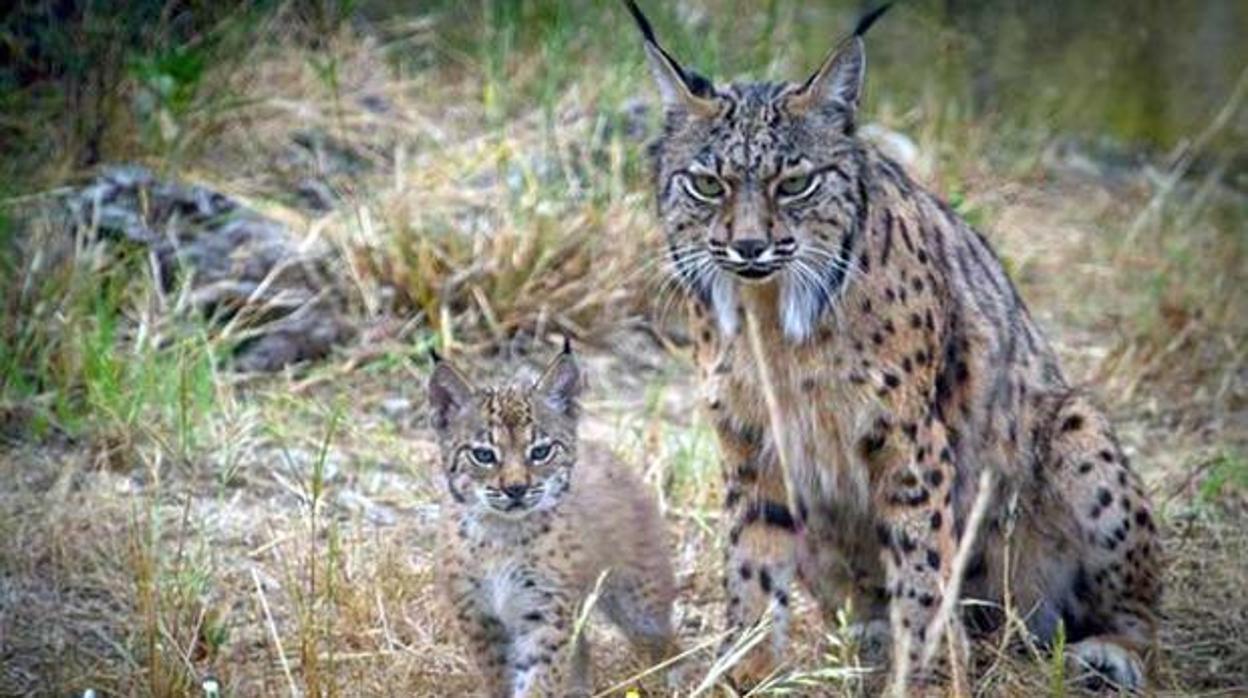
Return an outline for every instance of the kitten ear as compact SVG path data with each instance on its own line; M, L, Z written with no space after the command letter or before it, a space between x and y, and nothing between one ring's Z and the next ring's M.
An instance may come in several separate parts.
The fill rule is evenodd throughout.
M432 420L435 430L444 431L455 417L459 416L471 402L473 391L466 379L453 367L433 354L436 364L428 384L428 399L432 412Z
M535 386L535 392L550 408L568 417L576 417L578 409L578 399L581 387L580 372L569 342L565 339L564 349L547 368Z
M838 108L846 113L851 125L858 109L865 75L866 64L865 47L862 37L875 21L890 8L892 4L884 4L860 18L852 36L829 54L818 70L789 97L787 104L790 110L798 111L825 106Z
M711 115L717 111L715 101L710 97L715 93L712 84L705 78L682 67L658 42L651 25L634 0L625 0L625 4L632 15L645 41L645 49L650 70L659 90L664 109L668 111L681 110L701 115Z

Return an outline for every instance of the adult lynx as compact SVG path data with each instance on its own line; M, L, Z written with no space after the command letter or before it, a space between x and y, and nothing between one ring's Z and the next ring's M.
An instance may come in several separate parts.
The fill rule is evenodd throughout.
M868 619L891 623L895 686L923 683L934 674L925 657L981 473L990 472L997 486L962 587L962 597L1002 602L1006 584L1033 633L1048 641L1062 624L1072 652L1124 687L1138 687L1144 677L1139 653L1153 638L1160 585L1158 541L1148 499L1102 412L1068 384L1048 343L985 238L896 164L855 134L866 59L861 35L880 12L872 13L812 76L800 82L717 85L684 67L660 45L636 4L629 0L664 107L664 129L653 148L654 190L674 269L692 299L693 334L727 475L729 627L739 632L772 609L774 638L739 669L744 678L766 672L783 647L790 586L799 577L828 610L851 598ZM763 364L757 364L746 322L753 321Z

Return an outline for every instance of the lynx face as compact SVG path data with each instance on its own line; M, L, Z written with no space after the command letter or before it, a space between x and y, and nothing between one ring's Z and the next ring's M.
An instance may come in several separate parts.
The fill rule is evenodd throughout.
M576 398L580 375L570 352L559 355L536 385L475 388L447 362L439 362L430 380L429 397L450 493L456 501L487 514L516 518L555 507L567 492L576 460Z
M776 284L779 288L779 311L787 337L800 341L810 335L819 317L834 301L853 264L852 249L866 213L861 150L852 133L865 62L860 40L856 37L828 59L820 70L803 83L746 83L720 88L682 67L656 43L645 25L647 55L663 100L666 128L654 147L653 175L673 265L682 282L715 310L721 329L729 335L736 331L736 296L742 284Z

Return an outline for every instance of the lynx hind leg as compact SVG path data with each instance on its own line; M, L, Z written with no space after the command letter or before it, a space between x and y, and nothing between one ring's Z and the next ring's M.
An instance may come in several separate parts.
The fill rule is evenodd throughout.
M600 608L611 621L623 632L635 649L646 661L656 664L667 659L672 654L675 647L671 622L672 594L664 589L662 584L637 575L621 576L613 575L607 579L608 588L600 599Z
M589 639L583 633L573 639L568 655L568 665L567 676L564 682L566 695L578 697L583 696L587 697L593 694L591 648Z
M608 577L609 587L600 600L599 607L611 621L624 633L637 657L645 663L644 668L648 669L670 661L680 654L680 646L673 631L672 614L674 587L672 580L655 579L653 575L637 575L633 577L616 577L614 585ZM668 692L674 695L687 679L687 664L681 662L673 664L669 663L659 674L665 679Z
M1123 688L1136 689L1144 683L1140 654L1153 644L1156 623L1155 610L1160 595L1159 542L1151 506L1138 475L1131 468L1102 412L1077 394L1066 399L1057 413L1053 424L1051 452L1056 468L1054 480L1060 500L1070 505L1080 540L1074 549L1079 556L1067 588L1055 591L1047 601L1063 611L1063 620L1072 643L1068 653Z

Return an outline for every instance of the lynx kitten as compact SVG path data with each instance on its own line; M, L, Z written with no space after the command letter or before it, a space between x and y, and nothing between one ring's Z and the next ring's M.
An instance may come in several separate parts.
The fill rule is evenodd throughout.
M535 384L476 388L448 363L439 360L429 384L429 397L449 493L447 527L439 565L440 585L482 673L488 695L588 695L591 685L587 639L573 630L579 607L605 573L596 605L652 662L665 658L673 646L670 613L675 590L660 516L643 486L605 450L577 444L579 370L567 346Z

